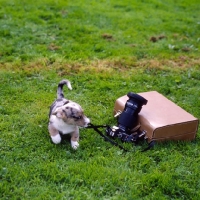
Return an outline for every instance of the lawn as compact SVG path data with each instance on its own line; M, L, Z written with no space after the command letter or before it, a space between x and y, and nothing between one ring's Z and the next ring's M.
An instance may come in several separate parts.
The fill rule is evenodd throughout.
M140 152L146 147L145 143L137 146L127 143L120 144L130 151L125 152L105 141L92 129L81 129L80 148L74 152L67 140L58 145L52 144L49 137L47 128L49 107L56 97L57 84L62 79L67 78L72 82L73 91L63 89L66 97L81 104L86 114L94 124L106 124L115 125L116 121L113 117L114 100L130 91L137 93L156 90L196 117L200 119L200 61L199 57L200 41L200 21L199 16L200 4L196 0L166 1L145 0L140 2L125 0L121 2L104 0L100 1L55 1L51 0L33 1L0 0L0 113L0 157L0 199L7 199L94 199L111 200L154 199L200 199L200 176L199 172L200 154L200 143L199 130L195 140L190 142L168 142L156 144L154 148L146 152Z

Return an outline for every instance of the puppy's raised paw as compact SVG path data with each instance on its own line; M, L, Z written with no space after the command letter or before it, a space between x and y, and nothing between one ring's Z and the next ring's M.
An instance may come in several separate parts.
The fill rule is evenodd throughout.
M52 142L56 144L60 143L61 141L61 139L60 134L58 134L54 136L51 136Z
M71 145L74 150L75 150L79 147L79 143L76 141L71 141Z

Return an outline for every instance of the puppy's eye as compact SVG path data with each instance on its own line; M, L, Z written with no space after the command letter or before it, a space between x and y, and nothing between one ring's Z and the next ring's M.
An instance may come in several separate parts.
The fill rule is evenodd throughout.
M74 119L79 120L83 117L81 116L72 116Z

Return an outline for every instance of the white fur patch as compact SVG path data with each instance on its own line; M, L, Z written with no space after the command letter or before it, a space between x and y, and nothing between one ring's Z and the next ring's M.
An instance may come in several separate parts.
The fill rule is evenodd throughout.
M75 125L71 125L67 124L64 122L63 121L63 120L58 118L54 115L52 115L51 118L52 122L53 120L53 125L56 129L60 131L64 134L66 134L74 132L76 130L76 126Z
M72 89L72 87L70 82L68 80L67 85L67 86L71 91Z
M52 142L56 144L60 143L61 141L61 139L60 134L58 134L54 136L51 136Z
M90 122L90 119L86 117L85 120L86 125L83 127L87 127Z
M74 150L75 150L79 147L79 143L76 141L72 141L71 139L71 145Z

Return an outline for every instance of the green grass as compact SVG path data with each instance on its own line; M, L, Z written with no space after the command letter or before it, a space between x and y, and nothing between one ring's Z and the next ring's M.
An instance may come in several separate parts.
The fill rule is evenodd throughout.
M199 41L200 28L199 19L199 12L200 6L197 0L185 1L179 1L175 4L174 1L145 1L141 2L133 1L93 1L72 1L74 2L46 0L42 2L36 1L28 1L1 0L0 19L0 24L1 28L0 33L1 38L0 41L0 57L3 62L8 61L27 61L39 58L42 56L52 60L59 59L77 60L81 61L95 59L100 59L122 57L151 58L156 56L163 57L168 57L172 55L196 55L200 46ZM153 37L157 39L157 42L150 41ZM164 36L160 41L159 36Z
M65 141L61 144L55 145L50 142L47 128L49 107L56 97L56 90L58 82L64 78L68 78L72 83L73 91L64 90L66 97L81 104L86 114L94 124L117 124L112 114L115 100L130 91L141 92L156 90L177 104L196 117L200 119L200 98L199 21L199 14L200 4L196 1L148 1L134 2L126 0L121 2L113 1L46 1L6 1L0 0L1 5L0 12L0 132L0 199L7 199L110 199L114 200L151 199L200 199L200 181L199 169L200 155L199 151L200 143L199 131L195 140L191 142L169 142L158 144L151 150L142 154L141 150L146 147L146 143L135 147L131 144L123 144L130 152L126 153L106 142L95 132L90 129L81 129L80 148L76 151L72 150L69 143Z

